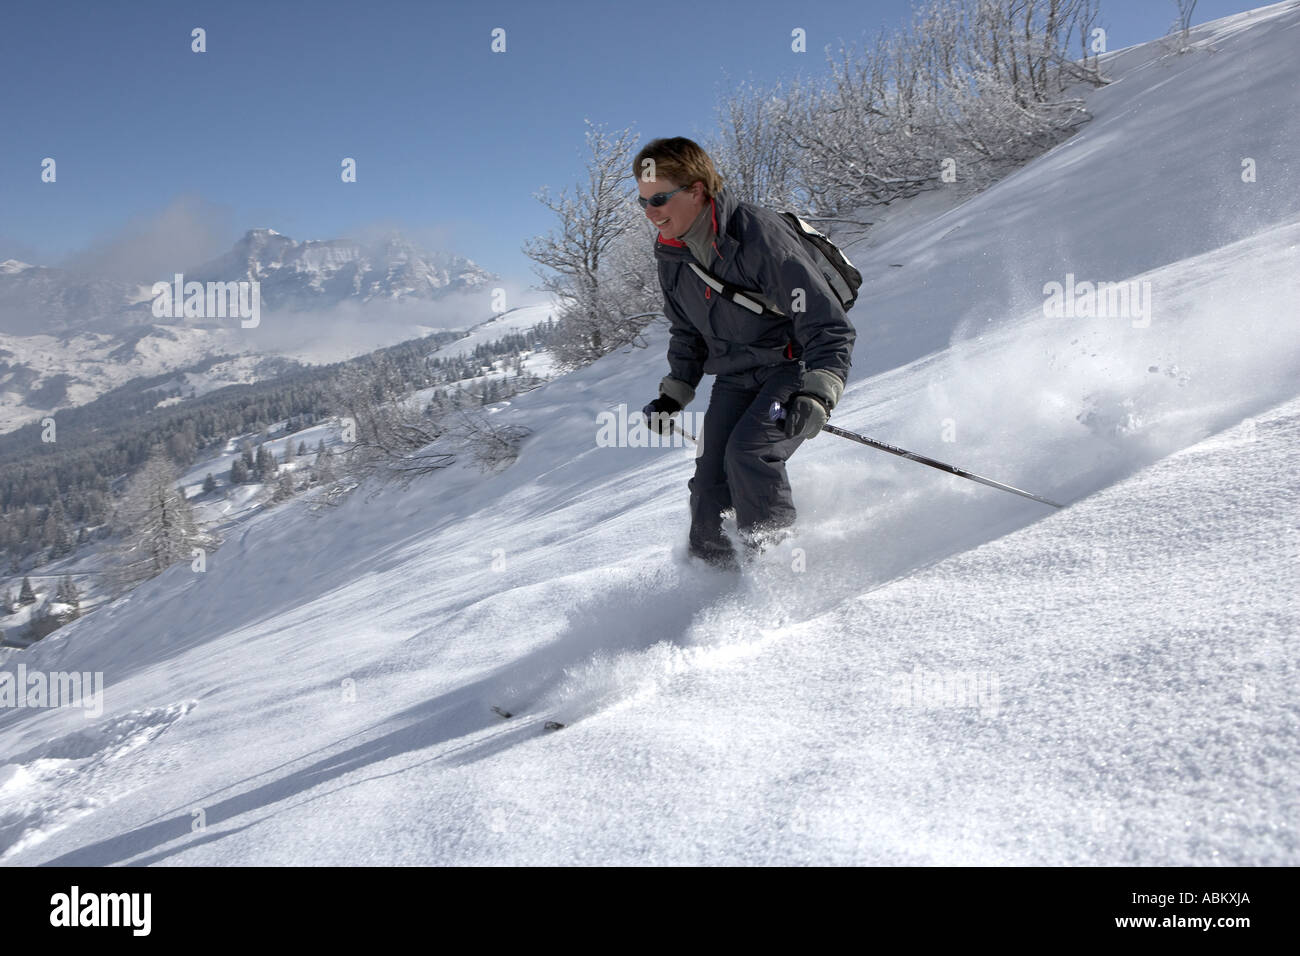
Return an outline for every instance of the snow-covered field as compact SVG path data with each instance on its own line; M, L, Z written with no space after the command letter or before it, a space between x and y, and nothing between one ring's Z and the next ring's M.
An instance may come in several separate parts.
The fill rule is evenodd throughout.
M458 355L472 355L477 346L490 344L508 335L526 331L555 317L558 311L553 304L540 304L515 308L473 326L465 337L446 344L432 354L436 357L448 358ZM524 372L547 380L557 374L553 357L544 349L535 350L524 356Z
M869 281L852 316L860 331L853 373L834 422L1068 503L1060 512L823 434L789 463L801 525L796 537L735 578L684 562L690 449L597 446L598 414L647 402L665 371L666 334L513 399L496 414L533 429L514 465L492 476L459 466L313 518L299 500L245 520L199 574L182 565L4 662L7 671L103 673L102 713L67 707L0 710L0 860L8 864L704 863L1297 864L1300 731L1296 673L1300 404L1300 195L1292 164L1300 139L1300 99L1294 63L1300 4L1290 3L1201 27L1199 50L1158 60L1151 45L1111 57L1112 82L1089 99L1097 118L1072 139L975 199L849 252ZM1045 283L1134 281L1150 292L1146 314L1069 318L1044 315ZM1242 157L1256 159L1257 181L1241 181ZM706 408L708 379L691 410Z

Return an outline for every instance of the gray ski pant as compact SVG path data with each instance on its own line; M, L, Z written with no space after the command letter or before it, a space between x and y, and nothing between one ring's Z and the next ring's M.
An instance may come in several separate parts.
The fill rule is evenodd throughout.
M701 445L693 478L689 479L691 522L690 549L701 557L734 550L722 529L722 511L734 507L738 529L742 535L758 534L793 524L797 517L784 464L805 439L786 437L782 427L767 420L772 401L788 402L802 382L803 362L796 360L716 377L701 432Z

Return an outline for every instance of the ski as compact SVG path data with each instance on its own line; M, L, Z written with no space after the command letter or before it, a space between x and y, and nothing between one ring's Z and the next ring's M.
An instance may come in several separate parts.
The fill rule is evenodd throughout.
M548 720L543 724L543 729L547 731L554 731L566 728L566 724L553 720ZM493 705L491 708L492 712L504 719L513 719L515 715L511 712L499 706Z

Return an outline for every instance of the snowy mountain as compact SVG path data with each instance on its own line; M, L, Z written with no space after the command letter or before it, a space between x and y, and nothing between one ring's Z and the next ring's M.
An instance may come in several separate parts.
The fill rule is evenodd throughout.
M333 306L345 301L432 299L448 294L480 290L498 278L464 257L448 253L426 253L395 233L368 245L349 239L296 241L271 229L252 229L223 257L193 269L191 278L200 281L252 280L261 283L262 302L269 308L314 308Z
M148 292L130 279L80 275L62 269L33 265L10 259L0 263L0 334L21 336L62 333L86 328L96 320L106 317L119 316Z
M61 407L84 403L138 376L184 369L217 355L282 355L316 361L335 361L419 335L430 329L469 327L490 315L489 284L500 279L458 254L425 252L395 233L369 244L347 239L297 241L269 229L253 229L224 256L183 272L186 281L259 281L262 309L322 313L316 321L298 322L281 318L259 336L242 335L236 320L158 318L152 314L152 282L171 281L173 276L106 278L8 260L0 264L0 430L8 430ZM250 381L244 373L253 363L243 359L229 381ZM354 330L362 324L366 334L336 335L334 325Z
M349 239L296 241L271 229L250 229L225 255L202 265L178 264L187 281L260 281L262 302L266 308L330 308L346 302L429 300L451 294L478 291L498 277L457 254L425 252L395 233L369 244ZM90 276L73 271L33 265L10 259L0 264L0 333L15 335L54 334L90 330L113 333L141 324L172 324L152 315L150 290L154 282L172 282L172 275L116 277Z
M602 447L597 416L648 401L665 369L666 332L511 400L495 417L533 430L513 465L489 476L463 465L312 518L299 500L248 519L199 573L182 564L4 661L6 671L103 674L102 711L13 707L0 711L0 860L9 865L458 863L1294 865L1300 862L1295 600L1300 412L1300 195L1290 161L1300 147L1300 94L1293 67L1300 3L1288 2L1197 27L1185 55L1149 43L1104 58L1112 83L1088 96L1093 120L1074 137L959 207L895 223L848 254L867 279L851 316L859 331L854 368L833 422L1067 503L1058 511L824 434L804 445L788 465L801 522L797 536L735 578L684 561L691 448ZM1052 313L1048 288L1089 282L1138 290L1123 314ZM707 407L711 378L687 411Z

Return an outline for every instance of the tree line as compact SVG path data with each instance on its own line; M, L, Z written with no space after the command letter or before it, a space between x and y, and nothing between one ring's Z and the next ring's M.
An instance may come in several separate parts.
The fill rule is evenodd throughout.
M339 382L345 374L382 365L386 392L445 387L434 398L447 401L446 385L482 376L486 367L502 356L515 356L513 383L490 377L459 391L457 403L485 404L507 397L509 388L529 387L536 382L523 374L518 354L542 347L555 329L551 319L530 330L508 334L501 340L476 346L472 354L442 356L437 351L469 334L463 331L439 332L331 365L311 366L277 358L261 369L280 373L274 379L231 386L160 408L161 387L176 380L180 372L139 380L100 396L95 402L55 413L55 442L41 442L42 424L34 423L0 437L0 546L7 568L15 573L35 561L64 557L90 541L113 535L112 514L129 480L160 449L172 466L183 469L223 448L232 437L258 433L265 442L272 423L287 421L292 432L338 412L343 404ZM237 466L226 477L234 483L272 480L278 467L248 441ZM190 370L203 371L218 359L212 359Z

